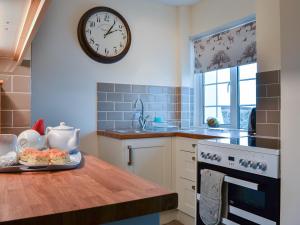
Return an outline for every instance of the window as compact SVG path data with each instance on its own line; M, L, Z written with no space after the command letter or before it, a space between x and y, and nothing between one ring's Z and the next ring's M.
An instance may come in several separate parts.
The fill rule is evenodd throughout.
M237 67L222 69L214 71L203 73L200 80L201 85L202 105L200 102L200 109L201 123L206 124L207 117L212 117L217 118L221 127L228 127L244 129L248 129L249 115L253 107L256 107L256 83L257 63Z

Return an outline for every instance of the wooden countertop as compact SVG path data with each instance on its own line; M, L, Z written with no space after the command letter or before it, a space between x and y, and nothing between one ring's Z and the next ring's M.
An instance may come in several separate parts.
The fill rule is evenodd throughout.
M97 131L97 135L104 136L119 139L137 139L146 138L167 137L184 137L198 139L220 138L239 137L249 136L248 135L248 133L243 131L235 130L237 131L230 131L222 132L217 130L205 129L201 129L197 130L187 130L165 131L147 132L147 131L139 133L130 132L126 132L122 133L112 130L103 130Z
M17 174L0 174L0 224L17 225L95 225L163 211L177 208L178 200L178 195L136 176L109 164L92 156L85 156L85 161L81 168L73 170L56 172L23 173Z

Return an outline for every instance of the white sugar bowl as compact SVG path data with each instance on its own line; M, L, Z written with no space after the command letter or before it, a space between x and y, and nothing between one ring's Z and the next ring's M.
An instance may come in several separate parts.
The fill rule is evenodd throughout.
M41 135L36 131L32 129L30 129L22 132L18 137L17 141L17 145L18 151L21 151L26 148L33 148L41 150L41 149L45 148L45 137Z

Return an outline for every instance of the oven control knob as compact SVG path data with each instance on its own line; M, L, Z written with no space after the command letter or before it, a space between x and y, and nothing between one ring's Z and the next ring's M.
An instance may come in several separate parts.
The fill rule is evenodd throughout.
M259 163L258 166L259 169L263 171L266 171L267 167L268 166L264 163Z
M258 162L251 162L250 167L253 169L258 169L256 168L260 165L259 164Z
M208 159L212 160L213 159L213 155L209 153L208 152L207 157Z
M204 152L201 152L201 157L204 158L205 154Z
M245 159L240 159L239 161L240 165L246 168L251 164L251 161L243 160Z
M213 158L211 159L219 162L221 158L219 155L215 154L211 157Z
M240 165L246 167L247 167L248 162L246 160L242 159L240 159L239 162Z
M207 159L209 154L210 153L204 153L202 157L205 159Z
M246 168L250 165L251 161L249 161L245 160L243 164L244 167Z

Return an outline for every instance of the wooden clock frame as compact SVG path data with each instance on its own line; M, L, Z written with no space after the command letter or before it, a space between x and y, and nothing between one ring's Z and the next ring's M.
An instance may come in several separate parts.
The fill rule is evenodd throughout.
M81 18L78 25L77 33L79 42L82 48L87 55L94 60L102 63L109 64L117 62L121 60L128 52L130 48L131 44L131 32L128 24L124 17L119 13L116 11L110 8L106 7L96 7L87 11ZM123 51L119 54L115 56L111 57L100 55L90 47L86 38L85 31L85 27L87 22L89 18L97 12L107 12L113 14L119 18L121 20L125 27L127 32L127 42L125 47Z

